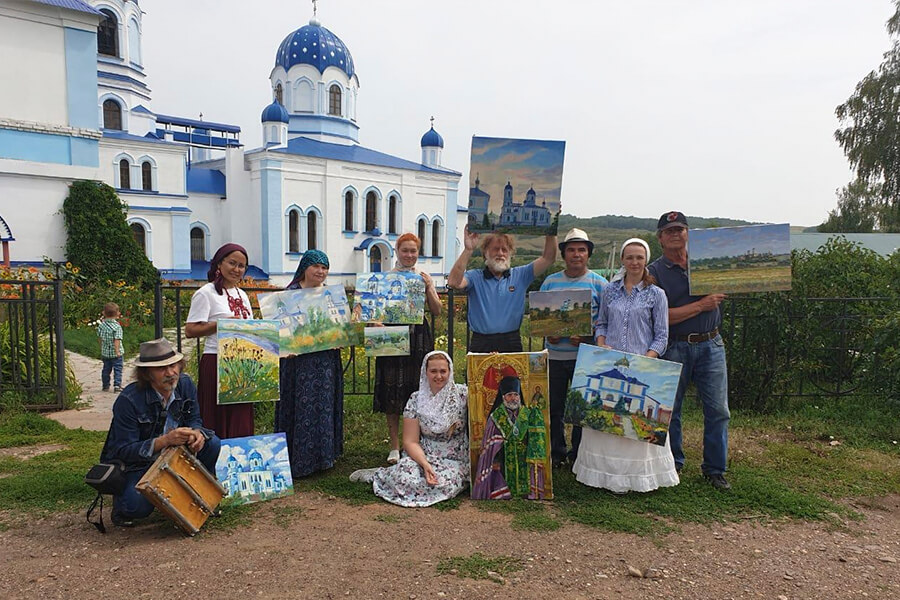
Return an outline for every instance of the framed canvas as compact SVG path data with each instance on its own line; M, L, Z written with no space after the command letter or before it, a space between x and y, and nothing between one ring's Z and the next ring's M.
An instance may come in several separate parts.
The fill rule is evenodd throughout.
M221 405L250 402L275 401L279 399L279 334L277 321L265 320L223 319L217 321L217 341L218 345L217 366L217 403Z
M341 284L336 285L258 294L260 311L264 318L279 321L280 354L283 357L296 354L302 354L353 345L359 340L359 331L351 321L351 314L345 291Z
M272 499L293 494L293 485L285 433L261 435L226 439L221 440L221 449L216 465L216 476L227 492L225 500L228 504L243 504Z
M366 327L364 331L365 343L365 354L372 357L383 356L408 356L410 352L410 326L387 326L385 327Z
M381 272L361 274L357 276L356 289L354 295L354 316L356 321L367 323L376 322L386 324L422 324L424 317L425 295L425 286L423 278L415 272Z
M593 339L593 329L591 309L591 291L586 289L564 290L536 291L529 292L529 319L532 336L556 336L563 337L580 336Z

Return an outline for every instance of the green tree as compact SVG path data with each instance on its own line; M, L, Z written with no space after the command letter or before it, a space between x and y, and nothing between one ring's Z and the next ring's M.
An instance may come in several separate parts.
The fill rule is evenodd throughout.
M67 235L65 250L68 260L81 268L83 274L88 281L122 280L145 289L153 287L159 278L158 272L138 245L126 220L128 205L118 197L114 189L108 185L97 181L76 181L71 185L68 197L64 200L63 212Z
M817 231L825 233L869 233L873 231L877 223L877 208L873 199L880 195L880 185L876 185L874 190L864 181L857 179L838 191L838 204L836 209L829 212L829 218L818 227Z
M895 11L885 26L893 39L893 45L884 55L882 64L861 80L848 100L836 108L836 115L843 126L835 132L835 136L855 172L857 184L873 192L880 192L869 197L872 215L877 222L877 229L886 232L900 232L900 0L893 0ZM840 202L837 211L841 211Z

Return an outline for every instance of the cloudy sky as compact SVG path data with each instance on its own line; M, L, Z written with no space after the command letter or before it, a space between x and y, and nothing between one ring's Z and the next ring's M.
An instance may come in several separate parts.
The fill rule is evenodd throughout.
M607 213L653 217L675 207L689 214L808 225L820 223L835 204L835 190L850 180L850 169L834 138L834 107L845 100L862 77L878 65L890 42L883 25L892 12L890 0L586 0L530 1L321 0L319 20L342 39L354 57L360 82L358 113L362 145L419 161L419 141L432 116L445 141L443 165L462 172L460 202L465 204L472 135L567 141L562 191L563 211L585 217ZM144 60L157 112L238 124L246 146L257 147L261 139L259 114L271 98L269 76L280 40L310 20L312 2L279 0L144 0Z

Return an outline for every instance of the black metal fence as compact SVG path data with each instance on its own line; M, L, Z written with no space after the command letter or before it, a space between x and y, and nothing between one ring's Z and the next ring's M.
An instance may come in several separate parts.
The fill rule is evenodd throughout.
M40 410L59 409L63 408L66 390L65 371L65 357L63 343L63 324L62 281L40 281L0 280L0 387L0 394L14 394L26 408Z

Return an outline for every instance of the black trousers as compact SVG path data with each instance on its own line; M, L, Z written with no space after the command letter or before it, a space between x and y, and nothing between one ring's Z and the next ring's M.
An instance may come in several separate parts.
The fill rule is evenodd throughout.
M468 352L483 353L498 352L502 353L523 352L523 347L519 330L509 332L492 334L482 334L473 331L471 337L468 348Z
M569 459L572 463L577 456L582 434L582 427L572 427L572 448L568 452L565 436L564 416L566 399L575 368L575 360L551 360L549 362L550 427L551 447L551 454L553 462Z

